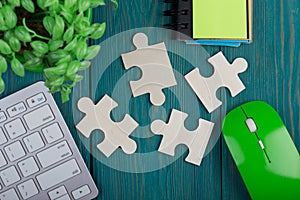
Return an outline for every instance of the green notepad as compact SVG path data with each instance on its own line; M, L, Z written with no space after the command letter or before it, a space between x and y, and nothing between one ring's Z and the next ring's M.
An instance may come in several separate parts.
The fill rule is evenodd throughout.
M248 23L247 0L193 0L192 6L193 10L193 38L224 39L248 39Z

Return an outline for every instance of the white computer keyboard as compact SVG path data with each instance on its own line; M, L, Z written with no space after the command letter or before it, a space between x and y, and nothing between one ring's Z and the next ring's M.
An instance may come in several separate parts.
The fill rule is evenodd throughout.
M14 200L25 199L48 200L46 199L57 200L81 199L88 200L97 197L98 191L84 162L80 154L69 130L52 96L44 85L44 82L39 82L0 100L0 200Z

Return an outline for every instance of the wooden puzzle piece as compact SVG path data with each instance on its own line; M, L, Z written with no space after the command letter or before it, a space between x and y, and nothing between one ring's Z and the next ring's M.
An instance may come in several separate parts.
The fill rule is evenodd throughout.
M115 122L111 120L110 115L111 111L118 105L114 100L107 95L105 95L95 106L92 100L86 97L81 98L78 102L78 109L82 112L86 114L82 119L76 126L76 127L85 137L89 137L94 130L98 129L103 131L105 136L104 140L96 146L107 158L120 146L124 152L128 154L134 153L137 147L135 141L129 138L129 135L135 130L138 125L136 121L127 114L125 116L123 120L119 122Z
M185 78L205 107L208 111L210 113L220 106L222 103L216 96L216 92L219 88L224 87L229 88L232 98L238 94L246 88L243 83L237 75L247 70L248 64L246 60L242 58L236 58L232 64L229 63L225 57L222 52L220 52L208 59L208 61L214 68L214 72L212 76L207 78L201 76L198 68L196 68L187 74Z
M213 129L214 123L207 121L203 119L199 119L199 125L197 129L193 131L187 130L184 126L184 122L188 115L180 111L173 109L171 115L167 124L161 120L155 120L151 125L151 130L154 134L163 135L163 137L158 150L163 153L173 156L175 155L175 149L177 145L182 144L186 145L189 149L189 153L185 160L196 165L200 165L207 145Z
M135 81L130 81L130 86L134 97L142 95L148 93L150 94L150 100L152 104L158 106L162 105L165 101L165 96L162 89L177 85L173 71L171 63L169 58L165 44L163 42L148 46L148 37L143 33L136 33L133 38L133 42L137 50L127 53L121 55L125 70L136 66L140 68L142 72L142 76L139 80Z

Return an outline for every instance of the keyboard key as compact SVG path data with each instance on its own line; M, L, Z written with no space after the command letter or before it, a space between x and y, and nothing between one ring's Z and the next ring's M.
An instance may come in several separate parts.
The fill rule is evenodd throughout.
M24 103L22 102L19 103L13 106L8 108L7 111L9 116L12 117L13 117L21 113L26 111L26 108Z
M81 198L91 193L90 188L89 189L88 185L85 185L81 187L73 191L72 190L72 194L74 198L75 200L76 198L76 200Z
M68 194L65 195L54 200L70 200L70 198Z
M55 119L55 118L49 106L50 105L45 105L25 115L24 116L25 121L28 126L30 130L32 130L45 124Z
M7 161L5 159L3 154L1 150L0 151L0 167L2 167L7 164Z
M14 188L11 189L6 191L2 193L0 193L0 199L3 200L19 200L19 198Z
M64 163L41 174L36 177L39 184L42 190L46 190L50 188L75 176L81 173L81 171L78 165L75 160L75 158Z
M41 104L42 103L46 101L46 99L43 93L40 93L36 95L32 97L31 97L26 100L29 107L32 108L36 106Z
M0 111L0 123L5 121L7 118L4 112L2 111Z
M83 193L83 191L76 191L83 186L87 185L91 191L88 195L82 197L80 200L86 199L91 196L93 199L98 192L94 184L86 167L81 168L84 163L65 123L58 110L52 97L48 92L48 88L44 87L44 83L39 83L20 91L16 94L0 99L2 110L0 108L0 200L71 200L75 200L71 192ZM76 196L80 195L75 193Z
M26 132L25 128L20 118L19 118L17 119L16 119L4 125L5 128L10 138L10 139L14 139L26 133Z
M37 157L42 167L45 168L64 159L65 159L73 154L72 153L66 141L63 141L37 154Z
M0 130L0 145L1 145L7 142L7 139L1 127Z
M37 132L36 132L28 136L26 136L23 140L24 142L26 147L30 153L31 153L45 146L43 141L39 133Z
M55 123L51 125L46 127L43 130L42 128L42 132L45 137L45 138L48 143L52 143L63 137L63 134L58 124L59 123Z
M49 192L48 193L49 196L51 200L55 200L60 197L61 197L66 194L67 194L67 190L66 190L65 186L61 186L61 187L55 189Z
M5 169L1 171L0 172L0 176L5 186L9 186L19 181L20 179L20 177L15 167L16 166L12 166L10 167Z
M17 141L5 147L4 148L6 154L9 160L12 162L21 158L25 156L26 155L24 150L20 142L21 141Z
M30 157L24 160L19 162L18 165L21 172L24 177L27 177L39 171L39 169L36 162L33 157Z
M17 186L20 193L23 199L25 199L25 200L29 198L34 196L34 195L38 194L38 190L33 180L31 179L27 181L23 183L22 183Z
M31 179L27 181L18 185L18 188L20 193L23 198L23 199L27 199L34 196L34 195L38 194L39 191L38 190L35 184L32 179Z

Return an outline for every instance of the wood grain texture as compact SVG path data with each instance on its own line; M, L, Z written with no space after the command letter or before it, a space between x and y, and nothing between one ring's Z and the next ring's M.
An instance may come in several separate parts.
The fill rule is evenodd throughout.
M236 98L230 98L227 91L227 111L245 102L253 100L262 100L271 104L279 113L286 124L299 151L299 37L299 2L295 1L273 1L254 1L254 42L250 45L245 45L239 48L221 48L230 61L239 56L246 58L249 63L249 70L240 76L248 88ZM155 172L144 174L128 174L109 169L98 162L94 163L93 167L98 169L102 172L95 174L97 181L101 183L101 192L98 199L250 199L249 195L223 139L221 139L214 149L204 161L200 167L195 167L185 164L180 159L170 166ZM119 32L134 28L152 26L161 26L169 20L161 16L162 11L168 7L157 1L121 1L120 10L115 13L105 12L94 18L108 18L108 29L104 39ZM212 55L220 49L207 47L208 52ZM117 76L112 72L107 82ZM173 63L180 64L175 58L171 58Z
M111 94L114 86L124 71L121 66L120 59L112 63L98 85L98 78L94 72L97 68L84 73L85 79L76 88L76 92L72 101L62 105L59 94L54 95L56 101L90 170L99 190L99 195L97 199L125 199L149 200L166 199L174 200L189 199L250 199L249 195L224 141L222 136L211 152L204 159L200 167L189 164L184 161L185 154L169 166L153 172L143 173L128 173L119 171L106 166L89 153L98 150L94 147L104 136L100 133L94 133L90 140L80 137L74 128L76 120L82 115L74 106L79 98L83 96L93 97L93 89L98 90L94 100L98 100L106 93ZM245 57L249 63L249 69L240 76L247 88L235 98L231 98L228 92L222 89L217 94L226 100L226 112L243 103L254 100L264 100L274 107L282 118L296 145L300 152L300 116L299 112L300 98L299 94L300 54L299 50L300 40L300 0L260 0L254 1L254 10L253 43L237 48L204 47L210 55L222 50L227 58L231 61L238 57ZM168 4L163 3L163 0L121 0L118 10L113 10L111 4L107 3L107 7L94 9L94 22L107 22L107 29L103 38L91 42L91 44L98 44L111 36L130 29L142 27L162 27L170 20L162 15L163 11L169 8ZM39 75L26 72L26 78L16 77L11 70L3 76L6 84L6 89L1 98L35 82L43 78ZM143 121L143 117L148 114L149 104L145 103L135 107L139 103L139 99L132 101L131 114ZM169 55L173 65L183 65L184 60L173 55ZM141 147L139 151L151 150L151 142L141 140L145 147ZM111 49L102 49L101 52L108 51L113 55L115 50ZM149 160L145 165L155 161ZM134 166L135 163L125 163ZM170 101L166 107L171 106ZM120 43L120 47L126 43Z
M93 163L94 172L93 176L98 184L100 191L98 199L206 199L221 198L221 185L220 150L220 144L204 159L201 167L197 167L190 164L186 164L183 160L184 156L179 159L169 166L160 170L152 172L139 174L122 172L109 168L98 161L94 160ZM95 12L94 19L107 19L108 28L103 39L110 37L110 36L126 30L142 27L161 27L169 20L162 16L163 10L167 9L166 4L156 0L149 0L147 1L124 1L120 2L119 10L115 11L104 11L100 10ZM98 87L102 88L97 97L97 101L105 92L111 95L112 89L120 76L120 73L124 73L124 70L108 70L107 74L103 77L102 83L104 84L102 87L93 82L100 77L92 77L92 88ZM133 110L133 116L136 111L139 116L147 115L149 106L146 98L144 106L140 106ZM120 60L111 64L110 68L114 69L123 68ZM173 58L172 64L180 64L180 59ZM216 52L219 48L207 48L211 53ZM95 135L93 139L99 141ZM148 162L157 162L151 160ZM123 43L118 45L124 45Z

